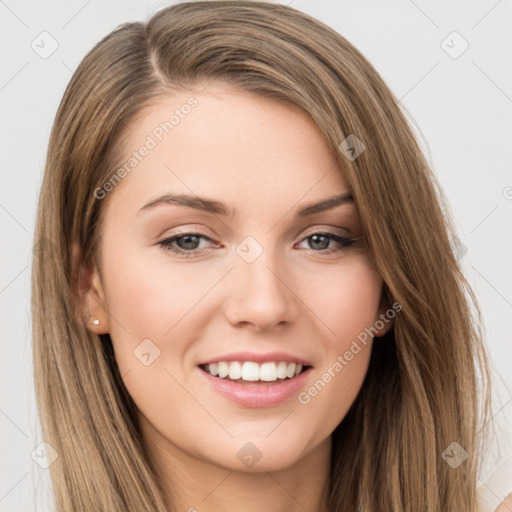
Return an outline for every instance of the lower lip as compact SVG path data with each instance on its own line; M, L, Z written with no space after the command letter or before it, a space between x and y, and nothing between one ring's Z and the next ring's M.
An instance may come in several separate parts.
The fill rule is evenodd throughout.
M284 380L278 383L260 384L253 384L251 383L243 384L233 381L213 376L200 368L197 369L207 380L218 393L240 405L247 407L257 408L270 407L278 405L297 394L304 385L311 369L310 367L294 378Z

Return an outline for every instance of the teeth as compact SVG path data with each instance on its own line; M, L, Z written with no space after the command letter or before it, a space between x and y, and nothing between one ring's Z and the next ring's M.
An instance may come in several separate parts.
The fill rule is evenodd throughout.
M247 381L255 381L259 380L260 376L259 365L254 362L244 362L242 367L242 371L241 378ZM234 364L240 364L237 362L228 363L230 366Z
M287 374L287 363L283 361L282 361L278 363L277 368L277 377L282 379L286 378Z
M218 375L220 378L224 378L228 376L229 372L229 368L228 363L224 362L219 362L218 365Z
M229 365L229 378L233 380L241 379L242 375L242 367L240 363L235 361L230 364Z
M213 363L209 365L209 370L211 375L216 376L219 374L218 365L217 363Z
M259 372L260 380L269 382L277 380L277 371L276 364L272 362L263 363L260 367Z
M213 376L224 378L228 377L233 380L237 380L241 379L245 381L252 382L258 381L273 382L279 379L292 378L300 374L303 368L302 364L290 363L285 361L275 362L268 362L260 364L249 361L241 362L237 361L227 362L220 361L206 365L205 369Z

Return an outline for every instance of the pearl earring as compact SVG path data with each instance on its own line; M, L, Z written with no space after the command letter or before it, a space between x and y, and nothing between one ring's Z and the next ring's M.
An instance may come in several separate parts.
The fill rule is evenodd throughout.
M92 323L96 326L100 324L100 321L98 319L94 319Z

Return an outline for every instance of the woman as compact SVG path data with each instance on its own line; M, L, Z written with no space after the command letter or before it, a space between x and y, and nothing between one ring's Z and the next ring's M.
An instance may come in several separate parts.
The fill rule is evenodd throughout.
M66 91L54 123L39 206L36 240L48 239L55 257L33 268L34 355L37 392L44 438L59 454L51 469L57 510L247 511L478 511L476 481L485 442L482 429L489 417L488 369L473 296L451 248L456 238L443 197L396 100L370 63L346 40L327 26L290 7L260 2L186 2L159 11L146 23L127 23L102 39L81 62Z

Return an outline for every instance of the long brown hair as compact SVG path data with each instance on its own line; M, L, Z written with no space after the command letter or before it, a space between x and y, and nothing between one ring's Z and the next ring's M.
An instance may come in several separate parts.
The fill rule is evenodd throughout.
M215 80L298 107L315 122L338 161L359 210L365 241L383 281L384 300L402 305L391 330L374 344L369 369L362 388L346 417L334 431L329 503L332 512L477 511L476 478L486 437L477 434L490 415L489 369L482 340L481 318L474 296L460 269L453 248L456 235L445 199L397 100L371 64L349 42L331 28L292 8L277 4L248 1L207 1L182 3L160 10L146 23L125 23L101 40L83 59L66 89L53 126L38 209L35 243L46 248L42 257L33 258L32 299L36 392L44 438L60 455L50 468L57 510L166 511L162 485L140 439L134 404L120 378L109 335L97 336L87 330L76 304L72 242L80 246L82 262L93 261L98 249L102 205L93 192L110 179L121 158L120 142L125 129L153 100L166 93ZM353 135L366 146L358 158L347 158L342 142ZM469 455L457 468L447 463L446 449Z

